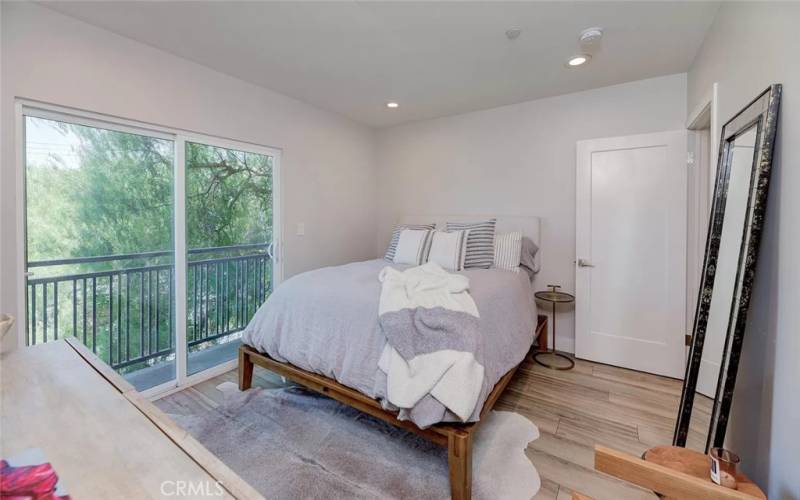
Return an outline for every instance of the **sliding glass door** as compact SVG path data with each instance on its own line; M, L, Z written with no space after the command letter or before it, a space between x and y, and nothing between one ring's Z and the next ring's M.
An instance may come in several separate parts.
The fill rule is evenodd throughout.
M160 128L111 121L58 110L20 107L21 172L24 176L25 284L25 344L32 345L75 336L141 391L160 392L233 366L243 329L270 294L279 275L278 150Z
M186 184L186 206L187 280L187 372L191 375L236 358L241 333L257 309L271 293L273 280L272 258L274 217L273 208L273 175L274 157L266 153L259 153L195 142L185 142Z
M27 344L32 345L73 335L142 391L176 379L174 356L174 263L173 214L174 142L168 138L36 116L26 116L24 126L26 261Z

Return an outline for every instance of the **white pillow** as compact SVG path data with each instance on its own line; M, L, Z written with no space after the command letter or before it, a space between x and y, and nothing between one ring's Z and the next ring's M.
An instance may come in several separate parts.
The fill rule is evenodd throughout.
M404 229L425 230L433 230L437 227L435 223L431 223L429 224L399 224L394 226L389 246L385 254L384 259L390 262L394 262L394 257L400 232Z
M424 263L429 249L430 236L433 231L427 230L417 230L405 229L400 232L393 262L397 264L401 264L420 265Z
M494 259L494 266L495 268L519 272L519 268L521 259L522 243L522 232L512 232L504 234L497 235L495 240Z
M466 245L469 233L469 230L448 232L444 231L434 231L432 235L432 241L428 255L427 262L435 262L447 271L459 271L463 270L466 256Z

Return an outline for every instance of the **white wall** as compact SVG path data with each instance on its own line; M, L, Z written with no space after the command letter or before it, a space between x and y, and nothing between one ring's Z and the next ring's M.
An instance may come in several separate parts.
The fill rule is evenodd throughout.
M728 431L727 445L742 456L744 469L763 487L767 488L770 499L800 499L800 469L798 455L800 448L800 398L797 393L800 379L800 195L800 66L798 62L796 25L800 18L800 3L742 3L734 2L723 4L688 74L688 109L693 109L715 81L719 83L719 110L720 126L771 83L783 83L783 95L766 219L756 274L756 279Z
M392 224L403 214L478 214L535 215L543 217L543 269L537 278L538 289L550 283L561 284L566 291L574 291L576 140L681 129L685 128L686 74L679 74L640 81L391 128L378 132L379 186L379 216L377 252L382 254L388 241ZM574 326L572 310L566 309L558 315L557 348L573 352Z
M56 13L31 3L2 2L2 93L0 97L2 140L0 175L0 311L16 313L18 306L16 289L18 276L16 226L21 216L16 212L14 125L13 102L17 96L239 140L282 148L282 169L286 276L316 267L373 257L374 251L376 170L374 164L374 133L368 128L295 100ZM295 236L297 222L305 222L306 236Z

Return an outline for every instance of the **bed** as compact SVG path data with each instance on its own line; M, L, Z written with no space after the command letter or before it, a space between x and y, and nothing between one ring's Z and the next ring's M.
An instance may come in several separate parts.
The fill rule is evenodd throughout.
M298 275L284 282L259 310L245 330L239 354L239 386L244 391L251 386L254 363L277 373L295 382L399 427L416 433L448 448L451 494L453 499L469 499L471 490L471 447L473 435L484 415L492 408L537 337L546 334L546 318L536 313L532 287L527 274L493 269L467 270L460 272L470 278L470 292L479 310L485 362L484 383L476 406L471 416L463 422L432 398L426 405L398 411L386 403L386 382L377 369L380 354L386 342L378 323L379 271L387 265L403 269L380 259L320 269ZM540 220L534 217L497 217L497 232L521 231L541 247ZM447 221L479 220L481 217L439 216L418 216L401 218L402 223L436 222L440 227ZM537 252L537 266L542 254Z

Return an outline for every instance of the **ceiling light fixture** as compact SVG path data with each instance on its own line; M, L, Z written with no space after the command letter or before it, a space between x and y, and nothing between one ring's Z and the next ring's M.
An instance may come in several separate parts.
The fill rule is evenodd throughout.
M583 65L591 59L591 56L587 54L576 55L571 57L567 62L567 67L577 67Z
M519 28L511 28L507 30L506 30L505 34L508 39L510 40L514 40L519 37L521 33L521 29Z
M396 102L387 102L386 105L387 108L394 109L399 107L399 104Z

